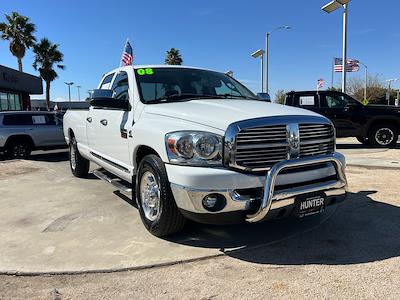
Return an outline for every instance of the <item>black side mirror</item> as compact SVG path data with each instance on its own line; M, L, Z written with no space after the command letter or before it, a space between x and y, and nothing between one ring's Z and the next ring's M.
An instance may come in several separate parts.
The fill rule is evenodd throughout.
M269 94L267 93L257 93L257 95L259 99L267 102L271 102L271 98Z
M129 111L131 110L131 106L128 100L116 99L114 98L114 94L113 90L107 90L97 89L92 91L91 95L90 104L93 108L102 109L111 109Z

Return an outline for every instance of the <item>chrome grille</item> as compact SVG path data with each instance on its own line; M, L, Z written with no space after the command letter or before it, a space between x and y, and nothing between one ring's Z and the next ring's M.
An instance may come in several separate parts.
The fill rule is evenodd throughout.
M255 172L268 170L275 164L281 161L294 158L304 157L327 154L334 152L335 144L334 128L325 118L317 117L289 117L287 116L249 120L238 122L230 125L227 131L225 139L225 160L226 164L232 167L247 171ZM295 127L300 144L294 145L289 133ZM294 152L292 147L296 147Z
M328 124L299 124L300 138L300 157L303 157L315 155L320 155L334 152L334 130L332 126Z
M244 129L239 132L236 137L236 153L235 157L237 165L254 170L267 168L287 158L287 148L286 125L275 125L273 126L266 126Z

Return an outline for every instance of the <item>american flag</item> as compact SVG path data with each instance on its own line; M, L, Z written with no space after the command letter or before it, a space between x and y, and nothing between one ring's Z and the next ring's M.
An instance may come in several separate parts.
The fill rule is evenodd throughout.
M325 81L324 83L324 78L323 80L322 78L318 80L317 83L317 89L323 88Z
M129 42L130 41L127 41L125 47L124 51L122 55L121 64L124 66L132 65L133 61L133 51L131 46Z
M347 62L346 68L346 72L358 72L360 68L359 65L359 61L354 59L348 59ZM337 72L342 72L342 59L340 58L335 58L334 67L334 71Z

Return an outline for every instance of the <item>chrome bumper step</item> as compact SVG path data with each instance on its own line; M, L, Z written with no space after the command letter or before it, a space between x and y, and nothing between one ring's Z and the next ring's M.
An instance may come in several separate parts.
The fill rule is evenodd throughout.
M93 174L98 178L102 180L107 182L112 185L121 192L123 193L130 194L132 193L132 189L130 185L130 184L127 183L116 177L112 177L112 175L107 173L108 172L103 169L98 169L93 171Z

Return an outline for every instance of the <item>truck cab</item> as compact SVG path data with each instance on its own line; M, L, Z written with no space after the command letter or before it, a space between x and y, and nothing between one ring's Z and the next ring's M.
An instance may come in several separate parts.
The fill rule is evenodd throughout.
M356 137L361 143L385 147L395 147L397 142L400 131L400 108L392 106L372 105L366 106L345 93L334 91L293 91L286 94L285 105L298 107L310 110L320 114L331 120L335 127L337 137Z

